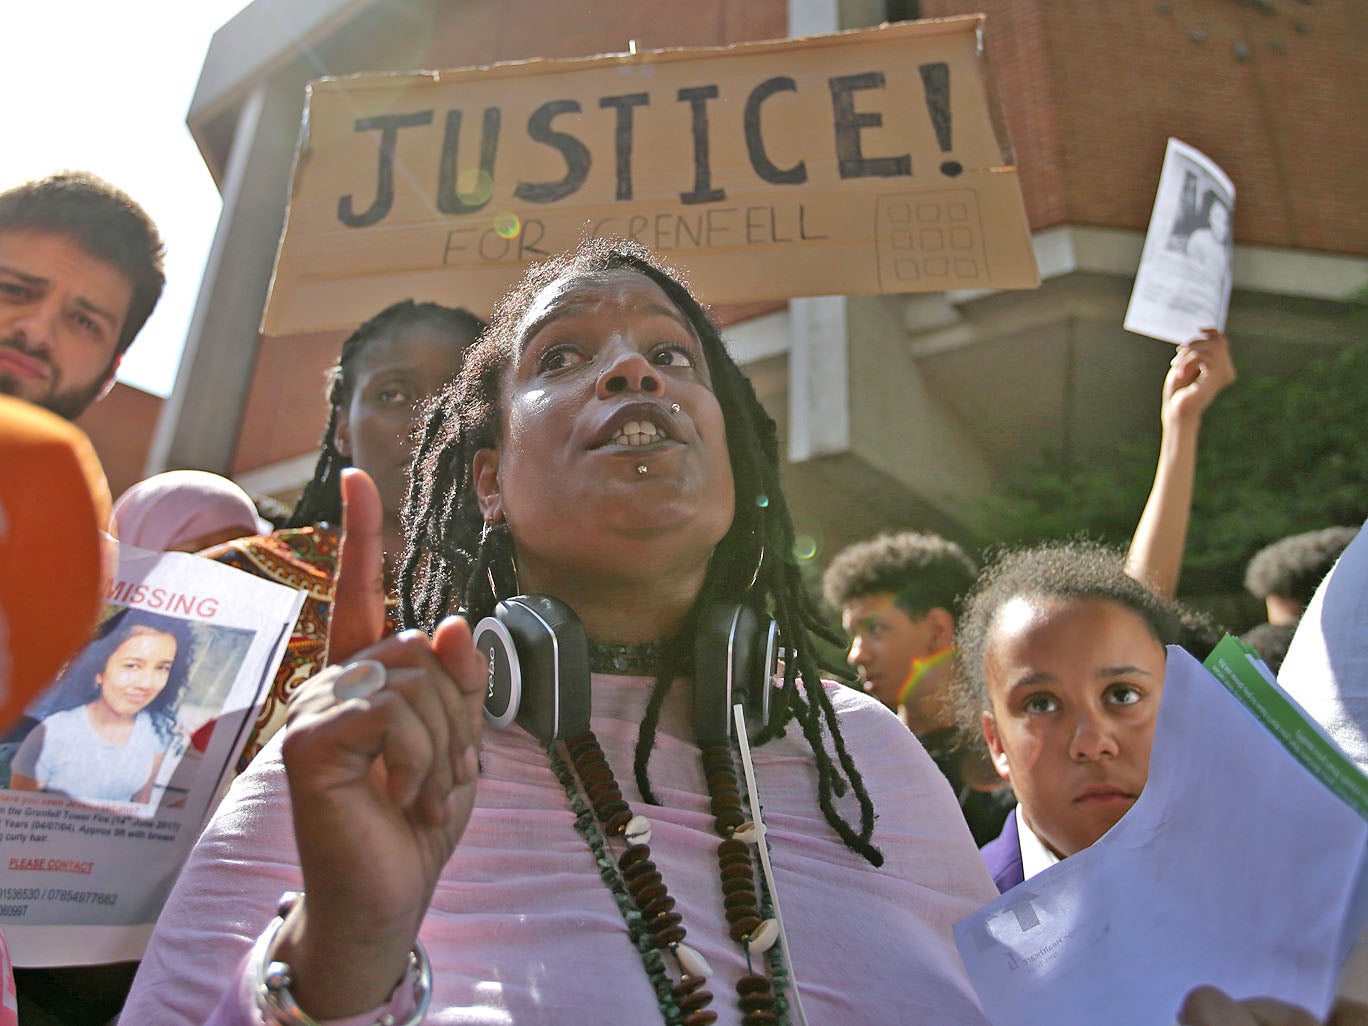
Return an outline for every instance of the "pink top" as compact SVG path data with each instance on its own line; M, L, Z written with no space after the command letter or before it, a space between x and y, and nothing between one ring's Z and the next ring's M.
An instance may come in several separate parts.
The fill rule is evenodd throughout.
M997 896L946 782L910 732L878 703L851 689L830 685L844 734L880 814L874 837L888 861L877 870L844 846L818 809L815 766L797 727L753 752L777 883L803 1005L810 1023L909 1022L971 1026L985 1022L954 946L950 925ZM661 1021L658 1005L638 955L539 745L517 727L485 734L477 808L439 883L420 933L433 962L435 987L426 1022L472 1026ZM278 735L234 785L201 839L161 915L121 1022L260 1023L242 973L245 952L270 920L281 891L301 888ZM646 807L633 787L632 750L649 686L642 678L595 676L593 726L631 806L653 822L652 856L677 903L691 944L710 962L719 1024L739 1023L733 983L746 971L741 948L727 936L709 801L689 721L689 687L679 683L666 701L649 775L663 807ZM374 1013L347 1022L373 1022Z

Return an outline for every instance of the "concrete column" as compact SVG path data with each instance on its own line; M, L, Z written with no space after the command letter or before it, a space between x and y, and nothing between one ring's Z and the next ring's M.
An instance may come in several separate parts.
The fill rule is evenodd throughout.
M789 302L792 332L789 355L789 461L794 462L847 451L850 444L850 396L848 384L848 351L845 297L839 296L796 298ZM795 37L833 33L856 24L872 23L862 20L874 0L788 0L788 35Z
M845 453L850 447L851 404L849 382L848 333L845 296L794 298L789 303L791 331L789 354L789 461L796 463L818 456Z
M832 33L842 30L877 25L886 20L886 5L883 0L788 0L789 37L798 37Z
M233 459L257 347L259 329L287 204L291 168L303 109L303 80L289 74L257 85L240 109L223 181L223 206L204 272L174 390L163 409L149 453L147 474L175 468L197 468L228 475Z
M792 332L789 353L789 461L797 463L818 455L844 452L849 445L849 404L847 378L845 299L839 296L791 299L789 305ZM840 21L839 0L788 0L788 27L791 38L837 32Z
M790 38L832 33L838 31L840 24L839 0L788 0L788 25Z
M930 505L953 517L960 514L962 506L987 493L991 486L990 470L970 431L926 382L916 360L908 353L903 296L865 296L848 298L846 312L850 398L849 450L870 467L900 482Z

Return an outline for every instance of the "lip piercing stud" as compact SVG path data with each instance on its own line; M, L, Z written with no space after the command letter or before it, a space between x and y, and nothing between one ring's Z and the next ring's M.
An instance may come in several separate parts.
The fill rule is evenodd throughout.
M648 466L644 464L640 464L636 466L636 470L639 475L643 475L647 474L648 470Z
M677 403L673 403L675 404L671 404L670 409L673 414L677 414L681 412L681 406Z

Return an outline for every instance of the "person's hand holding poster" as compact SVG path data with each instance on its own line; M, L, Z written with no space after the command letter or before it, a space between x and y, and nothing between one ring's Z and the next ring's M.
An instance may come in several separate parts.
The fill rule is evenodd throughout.
M1232 285L1234 185L1221 169L1202 153L1176 139L1170 137L1140 264L1124 322L1125 329L1179 345L1198 337L1203 329L1214 328L1224 333Z
M104 591L105 608L94 636L0 740L0 830L6 858L0 864L0 920L17 966L108 962L139 957L162 903L241 750L267 682L272 679L301 603L300 593L191 555L154 553L121 545L117 572Z

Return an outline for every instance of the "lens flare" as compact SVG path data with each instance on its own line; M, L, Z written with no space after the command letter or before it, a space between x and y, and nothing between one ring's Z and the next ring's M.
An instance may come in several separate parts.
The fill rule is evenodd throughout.
M494 231L504 239L513 239L517 237L521 229L521 223L517 214L510 212L496 214L493 220Z
M457 193L463 202L470 205L478 206L488 202L492 194L494 184L492 177L482 169L471 168L461 172L457 179Z
M755 501L756 505L761 508L766 508L769 504L769 500L768 496L764 494L759 494Z
M794 547L794 554L797 559L804 562L812 560L818 552L818 543L814 537L806 534L795 536Z

